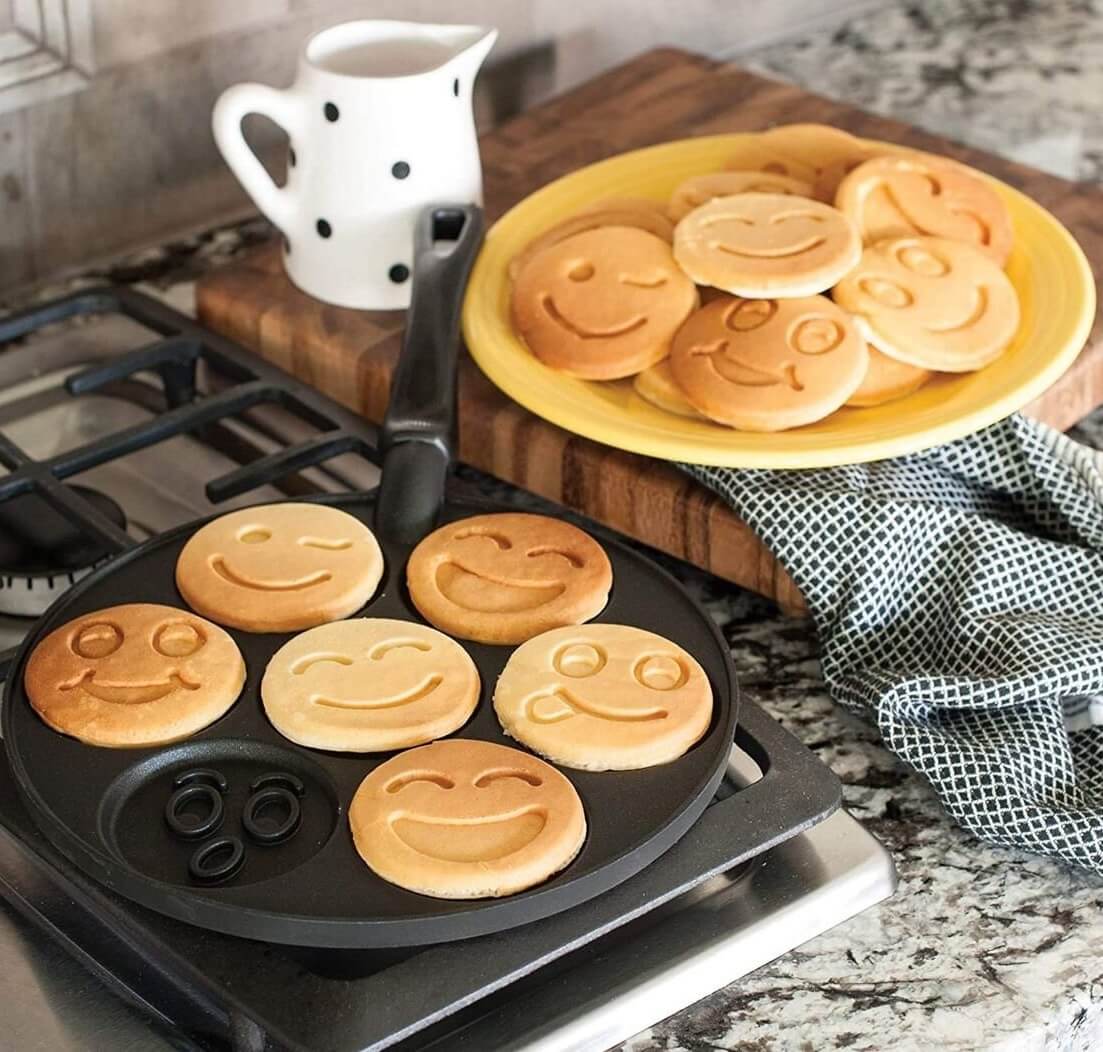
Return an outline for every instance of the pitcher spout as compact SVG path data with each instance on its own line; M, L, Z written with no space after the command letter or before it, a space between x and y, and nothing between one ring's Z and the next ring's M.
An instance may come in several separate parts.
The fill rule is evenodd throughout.
M453 31L456 35L454 44L455 52L448 64L454 70L464 72L473 78L482 65L497 39L499 31L493 27L469 26L439 27Z

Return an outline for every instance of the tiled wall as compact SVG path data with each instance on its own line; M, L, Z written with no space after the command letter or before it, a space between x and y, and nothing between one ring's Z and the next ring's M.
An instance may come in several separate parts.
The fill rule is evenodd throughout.
M311 32L347 18L370 17L498 25L501 34L486 75L479 110L483 125L507 114L510 109L580 81L634 53L662 43L727 54L839 19L877 0L770 0L590 0L586 4L553 0L377 0L373 3L323 0L53 0L64 8L83 50L73 63L81 84L55 96L5 109L5 91L0 89L0 290L28 284L109 255L244 212L250 206L216 152L209 128L210 107L224 87L246 79L282 86L291 82L301 41ZM271 152L279 136L259 121L247 130L263 151Z

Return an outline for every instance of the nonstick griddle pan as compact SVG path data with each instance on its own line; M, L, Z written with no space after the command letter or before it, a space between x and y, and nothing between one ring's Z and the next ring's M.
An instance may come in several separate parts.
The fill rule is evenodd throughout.
M198 523L162 534L88 576L56 602L26 639L6 685L3 730L8 757L26 803L45 834L67 857L107 886L156 911L221 932L275 943L352 948L411 946L487 934L548 916L600 894L647 866L685 834L713 796L729 758L737 717L737 689L727 647L709 617L674 579L648 559L596 530L614 568L610 602L595 621L633 624L668 637L694 655L708 674L716 698L712 723L705 737L677 761L640 771L596 773L562 768L583 799L589 828L581 853L566 869L538 887L501 899L451 901L425 897L386 883L367 869L353 848L345 811L363 777L391 754L338 754L299 747L278 734L264 716L258 689L265 665L291 634L256 634L230 629L248 664L244 693L227 715L181 744L137 749L99 749L53 731L33 712L22 685L27 656L48 632L78 616L120 603L146 602L185 607L173 581L176 558ZM385 577L362 615L422 621L404 589L405 565L413 545L438 524L506 507L444 500L453 442L458 317L464 284L482 237L482 214L474 207L438 207L423 214L417 232L412 306L382 436L382 486L373 493L324 499L374 526L385 555ZM460 641L478 665L483 690L476 714L454 735L518 746L504 736L492 709L490 695L513 648Z

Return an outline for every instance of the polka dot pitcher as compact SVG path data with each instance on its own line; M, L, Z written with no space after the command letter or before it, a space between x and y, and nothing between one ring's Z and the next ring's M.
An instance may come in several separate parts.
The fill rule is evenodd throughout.
M400 309L409 306L414 224L421 207L432 202L481 203L481 171L471 103L473 80L497 36L495 29L388 21L357 21L334 26L311 37L303 48L294 85L283 91L252 82L231 87L219 99L213 113L213 134L227 163L259 208L282 232L285 270L296 286L321 301L358 309ZM250 112L266 116L284 129L290 138L286 185L277 187L245 141L241 124Z

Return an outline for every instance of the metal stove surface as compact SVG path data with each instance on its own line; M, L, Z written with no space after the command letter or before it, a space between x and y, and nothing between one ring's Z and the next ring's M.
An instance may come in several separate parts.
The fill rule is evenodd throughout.
M896 878L888 853L856 822L842 811L731 873L723 874L415 1035L394 1034L384 1045L409 1048L566 1050L608 1048L892 894ZM35 874L10 837L0 836L0 892L21 903L24 916L0 901L0 1000L6 1020L0 1046L31 1050L207 1048L226 1044L180 1028L184 1015L169 993L162 996L124 977L60 903L37 888ZM31 345L0 357L0 430L36 457L46 457L157 414L163 398L157 378L134 377L93 395L73 399L58 386L65 376L148 341L149 331L119 316L37 337ZM303 438L301 422L266 406L192 435L184 435L97 467L71 480L98 489L124 507L130 535L139 540L212 510L204 484L236 466ZM346 1005L345 1017L320 1031L309 1020L289 1027L281 1042L288 1047L357 1050L374 1046L357 1039L357 1016L372 1012L370 976L337 977L291 969L308 1000ZM362 458L349 455L299 473L301 491L335 492L373 487L378 473ZM735 747L728 778L735 785L748 785L762 775L750 757ZM30 625L27 619L0 616L0 648L18 643ZM255 1031L230 1019L233 1048L263 1048ZM286 497L287 489L266 488L218 507ZM252 953L261 972L271 961L263 947L235 941L246 961ZM416 970L420 954L442 951L431 947L398 963ZM393 958L379 959L377 975L397 965ZM462 968L462 949L454 945L446 950ZM29 921L53 931L51 942Z

